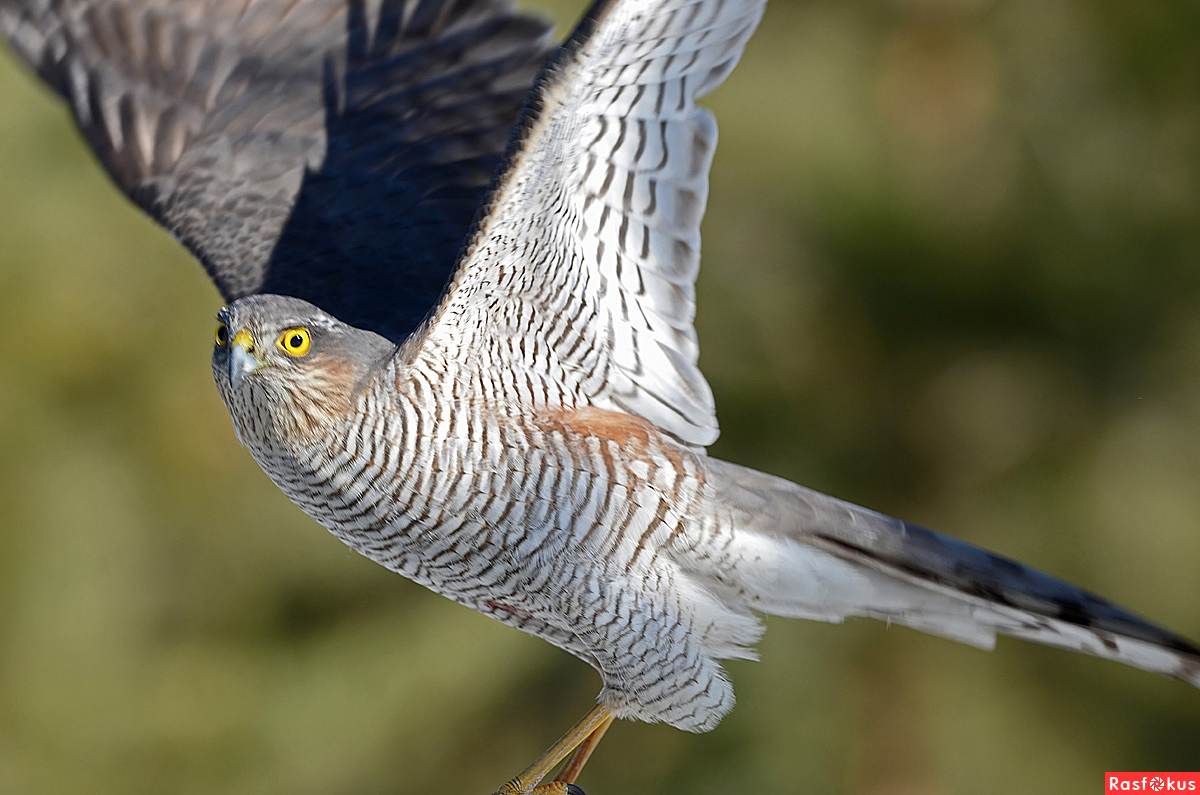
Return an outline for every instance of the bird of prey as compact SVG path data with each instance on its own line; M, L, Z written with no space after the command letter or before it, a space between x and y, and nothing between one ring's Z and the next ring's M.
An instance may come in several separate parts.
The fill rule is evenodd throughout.
M705 453L719 433L712 393L697 365L694 288L716 124L696 102L729 75L763 13L764 0L599 0L529 85L547 52L544 25L491 0L200 4L157 0L2 0L0 27L21 55L70 102L81 128L118 184L197 255L229 303L218 315L211 369L239 440L289 498L351 548L424 586L569 651L598 670L604 684L593 709L500 793L571 792L589 754L614 718L664 722L689 731L710 731L733 706L733 691L720 660L750 656L762 632L761 613L836 622L867 615L988 649L1000 633L1107 658L1200 685L1200 652L1187 641L1069 583L972 546Z

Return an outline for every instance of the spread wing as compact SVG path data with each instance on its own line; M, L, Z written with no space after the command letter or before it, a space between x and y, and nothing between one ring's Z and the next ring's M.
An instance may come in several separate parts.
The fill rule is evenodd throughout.
M305 298L347 321L399 339L411 331L436 303L496 168L537 70L548 55L546 23L514 12L506 0L0 0L0 31L48 84L67 99L85 136L119 187L198 256L227 301L255 292L275 292Z
M427 353L462 362L465 356L478 356L479 365L512 374L505 382L543 394L545 372L565 399L642 416L685 443L701 447L715 441L718 431L711 389L697 367L694 290L700 255L700 224L706 200L708 172L717 140L713 115L693 102L717 86L733 68L764 10L762 0L599 0L542 75L490 199L488 214L481 218L442 304L424 331L410 342Z

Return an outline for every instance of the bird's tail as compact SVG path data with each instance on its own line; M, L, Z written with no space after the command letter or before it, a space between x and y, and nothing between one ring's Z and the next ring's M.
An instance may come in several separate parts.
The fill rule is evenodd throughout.
M849 616L867 616L901 624L986 649L992 648L998 633L1110 659L1150 671L1166 673L1200 688L1200 651L1188 641L1082 589L1044 573L960 541L827 496L776 477L714 459L707 460L708 477L718 503L732 513L733 539L726 551L726 565L721 577L747 606L772 614L838 622Z

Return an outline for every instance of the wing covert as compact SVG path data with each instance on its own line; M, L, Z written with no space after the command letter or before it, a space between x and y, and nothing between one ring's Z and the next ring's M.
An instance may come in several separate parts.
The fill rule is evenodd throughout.
M535 375L549 371L575 401L639 415L685 443L703 447L718 435L712 392L697 365L694 282L699 268L700 231L717 131L713 115L693 103L728 76L760 18L765 3L752 0L600 0L542 74L490 200L489 213L480 219L447 295L420 340L427 350L470 350L482 356L481 365Z

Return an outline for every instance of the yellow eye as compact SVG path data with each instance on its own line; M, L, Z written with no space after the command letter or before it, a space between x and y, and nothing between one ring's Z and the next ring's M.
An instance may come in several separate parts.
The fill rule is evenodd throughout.
M278 337L277 344L284 352L293 357L302 357L306 355L312 342L309 331L304 328L292 328L286 330Z
M218 346L223 347L228 343L228 330L226 324L222 322L218 322L214 335L215 342Z

